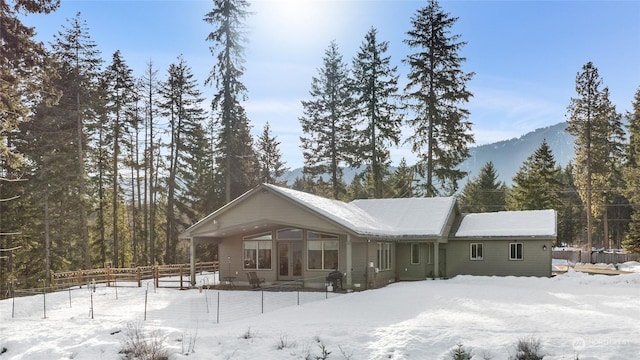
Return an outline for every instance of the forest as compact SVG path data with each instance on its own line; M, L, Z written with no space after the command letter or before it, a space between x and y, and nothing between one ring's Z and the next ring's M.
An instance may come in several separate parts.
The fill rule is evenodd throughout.
M262 182L286 186L281 177L289 170L268 122L257 137L251 134L252 125L242 104L249 91L242 81L246 44L242 25L250 15L247 0L212 1L212 9L202 17L210 27L211 70L207 79L196 79L190 66L181 55L166 69L158 69L151 60L138 79L119 51L103 57L80 13L63 25L49 47L33 39L36 29L23 25L18 13L51 13L60 5L58 0L0 0L0 298L10 282L29 288L48 281L51 272L102 267L181 263L188 261L186 247L177 240L183 230ZM499 181L492 162L486 164L478 176L462 184L467 174L458 167L469 155L469 147L474 144L473 125L465 105L473 95L466 85L476 74L463 71L462 36L451 32L457 18L443 11L438 1L430 0L411 17L404 42L413 51L402 60L409 68L405 86L400 88L398 69L391 65L387 41L381 40L374 25L366 35L354 58L345 61L335 40L326 49L316 76L312 77L308 99L302 99L300 148L304 156L303 176L290 185L295 189L346 201L358 198L430 196L458 196L462 212L556 209L558 213L558 243L640 252L640 87L629 112L619 113L609 98L609 92L595 65L588 61L576 74L575 96L567 100L568 131L576 137L574 162L563 168L557 165L546 141L522 164L510 187ZM416 163L391 164L389 148L400 145L403 126L411 129L405 143L416 156ZM341 175L346 166L363 170L348 184ZM197 251L202 260L217 260L215 247ZM199 86L202 82L213 90L213 99L207 104Z

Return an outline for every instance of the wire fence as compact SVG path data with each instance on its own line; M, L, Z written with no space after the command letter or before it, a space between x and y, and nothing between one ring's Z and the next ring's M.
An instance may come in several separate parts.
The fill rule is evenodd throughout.
M311 290L295 287L293 283L284 283L273 286L255 289L238 288L234 289L218 289L206 285L209 281L208 274L214 283L218 273L206 274L200 275L199 283L203 286L186 290L156 287L153 280L144 281L141 287L119 282L117 286L93 283L82 287L70 287L64 290L54 291L48 287L14 290L10 299L0 301L0 318L41 319L58 320L87 318L92 319L161 322L169 322L177 326L188 327L195 322L222 323L255 316L280 309L302 305L339 296L341 294L328 291Z

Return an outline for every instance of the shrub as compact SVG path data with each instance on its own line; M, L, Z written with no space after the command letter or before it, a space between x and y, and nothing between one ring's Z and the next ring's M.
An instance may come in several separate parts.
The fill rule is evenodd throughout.
M119 353L124 354L124 359L153 360L169 360L169 353L164 347L164 341L159 332L152 332L149 336L145 336L140 326L132 323L127 323L127 331L123 340L123 346Z
M542 360L546 356L541 354L542 349L540 340L533 337L523 338L519 339L515 346L516 354L512 359L517 360Z

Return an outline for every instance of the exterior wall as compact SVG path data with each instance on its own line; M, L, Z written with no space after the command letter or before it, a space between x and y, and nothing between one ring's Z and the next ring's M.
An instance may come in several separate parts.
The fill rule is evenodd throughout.
M551 276L551 252L553 239L541 240L535 239L505 240L488 239L466 240L451 239L446 246L447 277L453 277L457 275L512 276L532 276L547 277ZM523 260L509 260L509 243L523 243ZM470 243L483 243L483 260L470 260L470 247ZM545 245L547 250L542 250Z
M434 246L432 242L424 243L426 242L416 243L419 247L419 262L416 264L412 264L411 251L412 243L406 242L399 242L396 246L396 270L399 280L421 280L434 277ZM444 259L440 256L441 263Z
M277 223L294 227L301 227L318 230L335 231L335 225L329 222L324 220L312 212L302 207L297 206L268 191L264 192L260 191L255 193L251 198L246 201L239 203L223 212L216 219L216 226L225 228L240 227L245 226L250 229L252 224L260 222L270 222ZM213 225L213 218L210 223L204 226L191 236L198 236L199 233L208 233Z

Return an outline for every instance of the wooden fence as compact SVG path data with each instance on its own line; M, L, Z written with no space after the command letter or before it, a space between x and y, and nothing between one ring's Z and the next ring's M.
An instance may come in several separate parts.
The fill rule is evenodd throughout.
M155 287L178 287L182 289L189 287L190 283L190 264L172 264L170 265L144 266L124 268L114 268L108 267L100 269L82 270L53 273L51 274L50 285L53 291L76 286L80 287L94 283L98 284L105 283L109 286L133 286L142 287L142 280L153 279ZM196 272L214 272L218 271L218 262L201 262L196 264Z
M570 251L554 250L552 257L555 259L562 259L567 260L571 263L588 263L595 264L599 263L614 264L622 263L630 261L640 261L640 253L627 254L598 252L579 251Z

